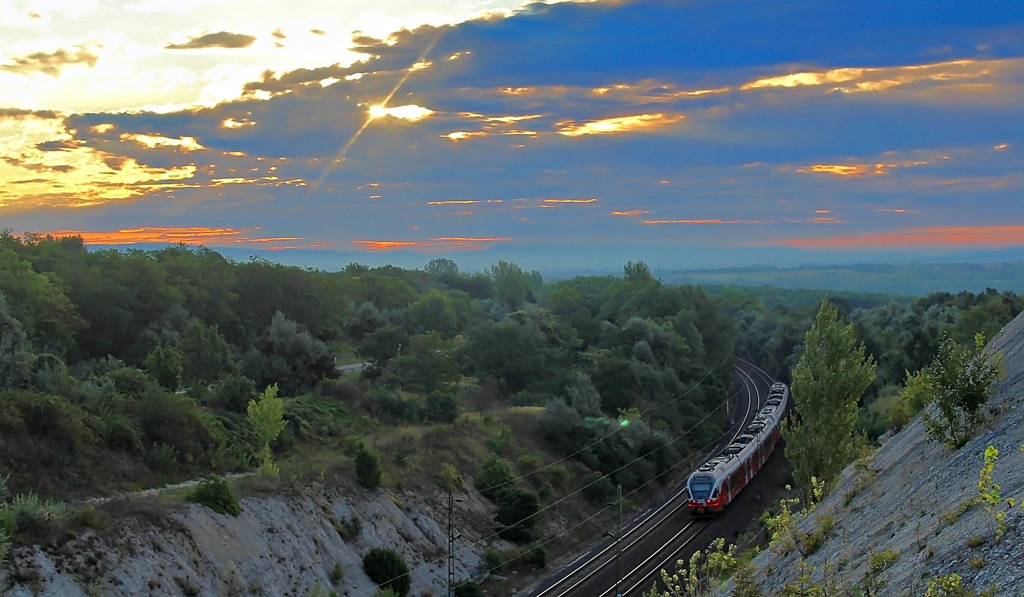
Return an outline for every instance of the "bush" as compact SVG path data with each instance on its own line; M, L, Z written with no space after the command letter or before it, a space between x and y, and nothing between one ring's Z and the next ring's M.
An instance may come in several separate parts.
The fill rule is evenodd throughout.
M373 489L380 486L382 477L382 472L378 456L364 445L360 444L354 459L355 465L356 478L358 483L369 489Z
M511 486L515 478L511 465L505 460L493 452L482 465L474 480L475 487L484 495L493 501L497 499L498 492L505 487Z
M532 540L531 530L536 523L539 506L536 495L532 492L512 487L507 487L499 492L497 497L498 509L495 517L495 521L505 526L497 533L504 539L520 543L526 543Z
M455 467L449 463L443 463L438 474L438 484L444 489L450 492L463 488L464 481L461 475Z
M222 477L212 476L203 480L187 494L187 500L201 504L219 513L238 517L242 509L236 497L227 482Z
M505 558L501 551L493 547L486 547L483 554L483 562L488 572L500 572L505 564Z
M592 472L583 479L584 485L582 491L585 496L592 505L598 506L602 505L608 501L614 493L615 489L610 479L598 472Z
M436 423L451 424L455 422L458 414L457 404L453 396L438 391L434 391L427 397L424 412L424 417L428 420Z
M403 597L408 594L411 586L411 580L408 566L404 559L391 549L383 548L374 548L367 553L363 560L364 572L379 586L383 589L392 589L399 597Z

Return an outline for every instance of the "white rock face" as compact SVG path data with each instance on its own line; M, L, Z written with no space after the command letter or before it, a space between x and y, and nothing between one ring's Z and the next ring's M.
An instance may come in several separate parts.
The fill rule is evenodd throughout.
M447 494L420 495L317 488L304 490L293 495L241 499L243 511L239 517L220 515L200 505L186 504L171 512L120 522L118 528L83 534L60 546L15 549L0 575L0 590L5 595L71 597L94 595L128 596L145 595L274 595L304 597L320 587L321 596L333 591L348 597L371 596L378 588L363 572L362 557L375 546L395 549L411 568L412 595L445 595L447 579ZM460 538L456 542L457 580L476 575L482 551L475 528L485 528L486 512L459 511ZM345 575L336 583L331 579L339 563ZM353 526L344 522L358 520L358 533L353 536Z
M836 490L797 526L800 531L813 532L823 516L834 516L836 526L817 552L807 557L805 570L814 569L811 578L820 584L825 573L842 588L862 585L871 552L898 551L896 562L878 577L884 584L875 596L924 596L929 578L956 573L962 578L963 586L979 592L994 587L999 597L1020 597L1024 592L1024 457L1020 450L1024 440L1024 314L1007 325L989 344L990 350L1003 353L1007 377L999 383L999 394L990 402L995 413L988 427L959 451L927 441L923 422L918 418L882 446L869 467L876 473L865 473L849 466ZM1014 497L1018 505L1008 511L1009 532L996 541L992 517L977 505L957 517L954 513L961 504L978 497L978 479L986 448L991 445L1000 450L992 480L1001 486L1002 498ZM793 582L800 575L799 552L782 555L775 548L755 558L762 594L778 595L785 584ZM974 547L980 537L986 541Z

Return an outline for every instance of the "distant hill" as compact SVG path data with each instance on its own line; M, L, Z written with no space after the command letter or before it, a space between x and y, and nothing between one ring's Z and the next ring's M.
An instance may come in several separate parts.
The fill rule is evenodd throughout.
M707 270L654 270L655 276L669 284L768 286L783 288L804 288L897 294L923 295L936 291L958 292L963 291L980 292L988 288L1004 291L1024 292L1024 260L999 263L920 263L895 265L885 264L834 265L826 266L803 266L795 268L760 267L756 268L734 268Z

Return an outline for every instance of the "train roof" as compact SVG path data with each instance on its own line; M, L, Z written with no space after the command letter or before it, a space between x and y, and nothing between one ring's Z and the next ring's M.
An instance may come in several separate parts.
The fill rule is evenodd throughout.
M780 402L762 407L751 424L720 453L707 461L698 468L694 475L710 475L717 479L731 474L745 458L749 452L754 450L761 435L772 432L779 423L789 392L787 386L781 382L776 382L771 388L768 399L781 398ZM750 429L756 426L760 429Z

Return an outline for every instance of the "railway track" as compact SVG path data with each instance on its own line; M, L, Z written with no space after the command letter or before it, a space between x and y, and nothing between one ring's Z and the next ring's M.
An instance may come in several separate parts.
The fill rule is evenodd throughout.
M530 590L520 593L523 597L559 597L582 596L592 597L638 596L660 580L660 570L674 568L675 562L703 546L714 537L705 533L712 521L692 518L686 505L689 496L682 481L657 505L637 515L622 527L621 536L607 538L600 544L571 562ZM736 374L742 381L742 388L729 399L737 405L729 430L714 444L704 452L713 455L733 441L757 413L767 397L772 377L747 361L737 360ZM685 481L689 471L680 477Z

